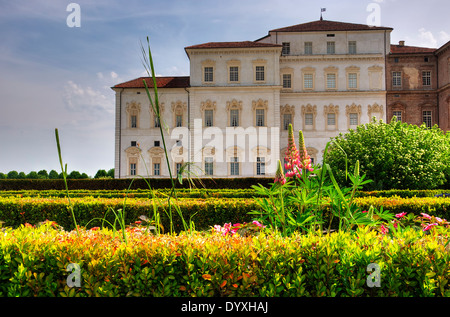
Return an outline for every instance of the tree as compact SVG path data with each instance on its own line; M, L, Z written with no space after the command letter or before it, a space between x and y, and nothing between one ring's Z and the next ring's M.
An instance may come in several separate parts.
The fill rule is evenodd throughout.
M6 174L0 172L0 179L6 179L7 177L7 175L4 175Z
M58 179L59 177L58 171L57 173L55 170L51 170L48 175L48 178L51 179Z
M107 172L107 175L112 178L114 178L114 168L113 168L111 169Z
M38 173L35 171L31 171L30 173L26 175L26 178L29 179L38 179L39 177L38 178Z
M8 172L7 177L9 179L17 179L19 175L20 174L16 171L15 170Z
M95 178L103 178L107 176L107 172L105 170L101 169L99 170L98 170L94 177Z
M77 171L72 171L68 176L67 174L67 179L80 179L81 177L81 173Z
M341 185L347 184L345 172L347 167L354 166L359 159L361 172L366 174L368 179L373 179L372 183L366 185L365 189L371 190L404 189L431 189L443 186L448 176L448 164L450 156L450 139L436 126L428 129L425 125L419 126L399 122L394 118L389 124L374 120L370 123L359 126L345 134L340 134L332 140L326 157L326 161L336 173L336 178Z
M49 176L46 170L41 170L37 173L40 179L48 179L49 177Z

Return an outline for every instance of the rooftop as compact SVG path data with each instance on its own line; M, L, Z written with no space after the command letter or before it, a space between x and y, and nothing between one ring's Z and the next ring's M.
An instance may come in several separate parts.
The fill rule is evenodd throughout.
M268 32L303 32L326 31L360 31L383 30L393 30L393 28L387 27L381 27L373 26L362 24L349 23L333 21L325 20L319 20L310 22L291 26L275 29Z
M190 76L177 76L175 77L156 77L157 88L184 88L189 87L190 83ZM154 87L152 78L148 77L141 77L122 83L116 85L112 88L145 88L144 79L147 85L149 89Z
M404 45L404 41L400 41L398 45L392 45L391 43L390 50L391 54L413 54L434 53L436 50L436 48L428 48L424 47L408 46Z
M273 47L281 47L283 46L279 44L261 43L256 42L252 41L242 41L238 42L210 42L186 47L185 49L213 49L217 48L221 49L228 48L250 48Z

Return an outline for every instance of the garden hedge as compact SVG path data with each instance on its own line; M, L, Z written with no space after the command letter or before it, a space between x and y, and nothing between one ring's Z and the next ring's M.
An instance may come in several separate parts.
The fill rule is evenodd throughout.
M88 190L82 189L70 190L69 195L73 197L123 198L141 198L166 197L171 194L171 189L164 188L150 190L146 189L120 190ZM203 188L194 188L190 189L184 188L175 189L177 198L250 198L257 197L258 193L254 190L241 188L236 189L232 188L215 189ZM437 195L450 195L450 191L438 190L389 190L385 191L357 191L355 197L387 197L398 196L402 198L425 197L433 197ZM0 196L39 197L66 197L68 193L64 190L9 190L7 191L0 191Z
M183 216L178 215L177 211L172 207L172 217L174 228L177 232L183 229L182 217L188 223L191 219L197 230L206 230L217 224L247 222L251 221L253 217L247 213L253 210L260 210L256 199L244 198L221 198L199 199L182 198L177 201L172 200L172 206L176 203ZM101 198L86 197L71 199L78 225L90 227L101 225L100 219L104 218L113 223L115 218L112 210L116 211L121 209L126 211L125 223L129 224L139 219L139 216L144 215L150 218L154 216L153 210L156 209L161 217L161 223L167 232L169 227L168 206L167 199L161 198L156 199L130 198L126 199L114 198ZM68 200L64 198L18 197L0 197L0 220L7 226L16 227L24 223L36 224L48 219L56 222L65 229L70 230L74 228ZM395 214L403 212L412 213L418 215L423 212L450 220L450 198L439 197L403 198L395 197L360 197L355 199L355 203L363 210L369 210L370 206L380 209L388 210ZM94 217L98 220L91 221Z
M149 189L149 183L152 189L161 188L172 188L171 181L169 178L154 178L148 179L138 178L132 179L128 178L124 179L67 179L69 189L102 190L114 190L139 189ZM248 189L253 185L261 184L266 185L273 182L273 178L251 178L211 178L193 179L193 185L185 179L181 185L175 178L174 181L177 188L204 187L211 189L234 188ZM0 191L5 190L65 190L64 180L60 179L0 179Z
M0 237L0 296L21 297L33 296L62 297L126 296L153 297L285 297L446 297L450 296L450 255L447 235L425 234L421 231L407 230L392 237L362 228L354 232L338 232L323 236L312 233L287 237L263 233L257 236L250 237L194 233L175 235L155 235L142 233L138 228L128 231L126 244L115 234L106 230L81 230L79 237L75 231L66 232L55 229L48 223L37 228L25 227L5 230ZM67 271L70 264L78 264L80 271Z

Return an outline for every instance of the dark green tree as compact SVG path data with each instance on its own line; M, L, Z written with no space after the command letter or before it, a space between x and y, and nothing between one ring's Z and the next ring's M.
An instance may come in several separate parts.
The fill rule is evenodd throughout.
M48 175L48 178L51 179L58 179L59 177L58 171L57 173L55 170L51 170Z
M18 179L19 173L17 171L13 170L13 171L8 172L7 177L9 179Z
M99 170L98 170L94 177L95 178L103 178L107 176L107 172L105 170L101 169Z

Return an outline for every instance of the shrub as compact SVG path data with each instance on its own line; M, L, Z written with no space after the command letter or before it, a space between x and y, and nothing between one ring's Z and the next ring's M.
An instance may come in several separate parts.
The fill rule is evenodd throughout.
M161 218L161 222L167 233L169 226L169 220L165 210L167 211L167 200L161 197L153 199L134 198L106 198L82 197L84 198L71 198L79 225L91 227L101 225L100 219L104 218L112 223L115 219L112 210L124 209L126 213L126 224L134 223L143 214L150 218L154 218L154 207ZM244 198L211 198L207 199L193 198L179 198L174 204L179 208L185 220L192 220L197 230L207 230L216 224L232 222L249 222L254 220L249 212L262 210L256 199ZM67 230L72 230L74 225L69 212L67 199L55 197L44 198L40 197L0 197L0 218L7 226L16 227L28 223L35 225L48 219L56 222ZM410 212L418 215L423 212L450 220L450 198L425 197L421 198L379 197L358 197L353 200L359 210L369 210L371 206L380 209L388 210L392 213ZM183 230L183 224L180 216L173 216L173 221L176 232ZM325 222L329 222L329 212L325 208L323 217ZM322 207L327 208L326 202Z
M256 236L227 236L211 233L194 233L175 235L157 235L147 234L137 227L127 230L128 244L123 243L113 232L104 229L80 230L80 235L59 230L50 222L38 227L23 226L15 230L6 229L0 237L0 296L20 297L45 296L70 297L113 297L117 296L162 297L293 297L431 297L450 297L450 255L445 235L412 230L407 230L390 235L381 234L363 227L353 232L338 232L327 235L309 234L284 237L275 234L267 235L263 233ZM70 273L65 270L71 262L80 266L80 284L70 288L67 282ZM373 263L379 266L379 287L368 283L368 266Z
M356 130L351 130L345 134L340 134L333 139L327 158L329 164L336 173L336 178L340 184L345 184L346 158L350 167L359 160L362 173L374 182L365 185L364 189L368 190L395 189L432 189L445 186L450 180L449 176L450 146L450 136L446 135L436 126L430 129L425 127L425 125L419 126L399 122L394 119L389 123L373 121L364 125L358 126Z

